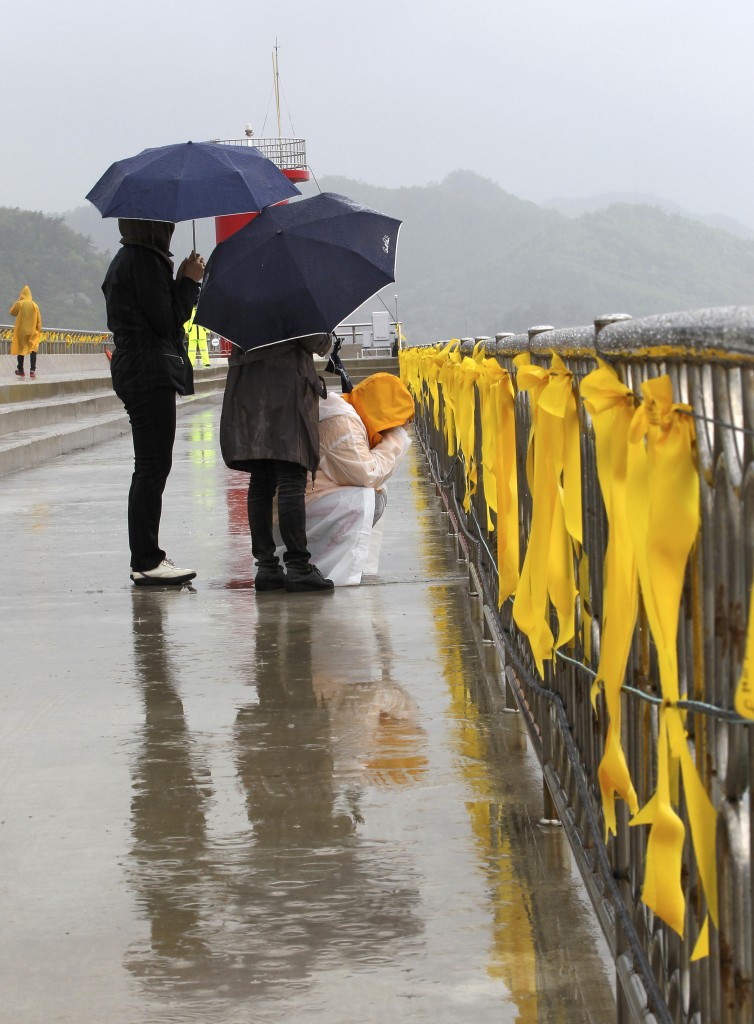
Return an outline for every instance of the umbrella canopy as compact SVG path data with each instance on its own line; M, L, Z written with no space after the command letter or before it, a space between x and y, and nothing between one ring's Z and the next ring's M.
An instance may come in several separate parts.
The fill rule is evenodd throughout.
M396 247L401 222L365 207L345 197L329 192L289 204L267 208L254 220L215 248L208 262L195 320L246 350L308 335L329 333L363 302L394 280Z
M259 211L267 206L301 194L276 165L255 148L220 144L188 142L144 150L138 155L113 163L86 196L104 217L168 221L172 223L210 217Z

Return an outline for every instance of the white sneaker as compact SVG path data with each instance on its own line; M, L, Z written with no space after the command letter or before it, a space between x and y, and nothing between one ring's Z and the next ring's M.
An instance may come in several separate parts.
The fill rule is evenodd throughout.
M182 585L195 578L197 574L194 570L179 568L170 560L166 558L154 569L143 572L131 572L131 578L135 585L139 586L150 585Z

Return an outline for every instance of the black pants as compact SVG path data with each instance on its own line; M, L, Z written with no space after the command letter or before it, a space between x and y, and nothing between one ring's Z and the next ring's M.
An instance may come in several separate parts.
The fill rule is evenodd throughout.
M36 367L37 355L37 351L33 351L29 354L30 368L30 372L35 372ZM23 371L24 367L24 355L17 355L17 369Z
M286 549L283 558L285 565L303 569L310 561L306 535L305 491L307 479L307 468L295 463L278 460L254 460L247 464L251 467L247 504L253 556L260 568L273 568L280 563L275 553L276 546L273 531L273 500L277 490L279 528Z
M172 453L176 429L176 402L175 391L169 388L161 388L138 393L121 395L131 424L134 452L134 469L128 499L128 527L132 571L143 571L154 569L165 557L165 552L160 548L158 538L162 506L162 496L172 465Z

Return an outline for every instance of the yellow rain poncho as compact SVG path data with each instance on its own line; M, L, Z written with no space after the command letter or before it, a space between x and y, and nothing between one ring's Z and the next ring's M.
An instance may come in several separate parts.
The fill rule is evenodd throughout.
M10 308L9 313L16 318L12 339L11 354L24 356L37 350L41 336L42 322L38 305L33 300L29 286L23 286L19 298Z

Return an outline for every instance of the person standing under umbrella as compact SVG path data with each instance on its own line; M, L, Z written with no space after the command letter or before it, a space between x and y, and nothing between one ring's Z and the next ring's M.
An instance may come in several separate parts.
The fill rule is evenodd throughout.
M324 356L330 348L330 335L319 334L256 348L244 353L235 347L230 357L220 425L220 442L223 459L230 468L250 473L247 504L252 551L256 564L255 589L259 592L285 589L289 592L324 592L333 590L333 581L324 578L312 561L307 545L305 498L307 471L315 475L319 462L319 399L323 386L317 374L312 353ZM285 572L279 562L273 530L273 501L277 494L278 522L285 549L283 556Z
M194 252L180 264L175 279L169 246L175 225L169 222L120 219L121 248L109 266L103 285L108 323L116 347L110 364L114 391L123 402L130 420L134 450L134 468L128 500L128 528L131 557L131 578L136 585L182 585L197 576L195 570L178 568L158 545L163 492L171 469L176 426L176 394L193 394L193 377L185 349L183 326L195 306L204 269L204 260Z

